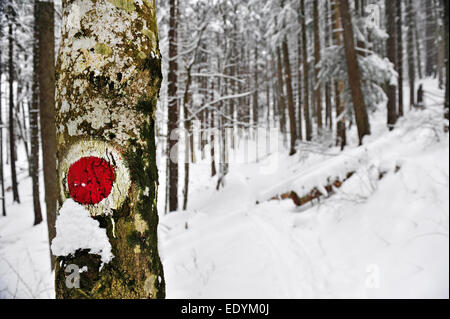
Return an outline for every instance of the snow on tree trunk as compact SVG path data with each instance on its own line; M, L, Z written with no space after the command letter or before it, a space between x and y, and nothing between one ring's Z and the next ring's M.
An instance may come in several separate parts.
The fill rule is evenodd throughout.
M58 179L60 191L58 201L60 214L57 218L57 234L51 248L58 257L56 268L56 298L165 298L165 288L163 271L158 252L157 239L158 218L156 205L158 182L155 147L155 112L161 81L161 58L158 46L155 0L81 0L67 1L63 2L63 17L62 40L57 63L56 112ZM98 235L105 231L111 248L112 261L94 253L108 250L108 243L99 248L93 238L80 236L86 233L85 224L98 227ZM82 270L78 289L76 283L66 284L74 264ZM72 209L74 203L88 212L92 222L88 224L82 210ZM65 238L75 238L80 245L74 247L75 242Z

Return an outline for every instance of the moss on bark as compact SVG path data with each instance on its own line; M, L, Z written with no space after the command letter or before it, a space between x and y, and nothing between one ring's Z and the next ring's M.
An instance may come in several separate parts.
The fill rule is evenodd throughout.
M115 191L114 203L107 209L102 210L103 203L86 207L107 232L114 257L110 263L102 265L100 257L80 249L72 256L59 256L56 269L56 298L165 298L165 285L162 265L159 257L157 232L158 218L156 201L158 188L158 174L156 165L155 124L155 111L161 83L161 58L158 46L155 1L77 0L63 2L63 14L67 23L63 28L62 41L57 64L57 119L58 173L61 192L59 199L60 208L69 196L66 179L68 166L91 149L93 153L107 153L110 164L118 167L118 160L124 163L127 174L116 176L115 183L123 183ZM65 283L67 275L64 270L72 263L81 268L86 266L88 270L80 275L80 288L68 288ZM129 181L120 181L125 175L129 176ZM78 153L73 150L84 149Z

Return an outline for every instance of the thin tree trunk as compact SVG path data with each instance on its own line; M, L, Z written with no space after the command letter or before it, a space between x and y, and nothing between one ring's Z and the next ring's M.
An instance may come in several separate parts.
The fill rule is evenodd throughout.
M421 40L419 35L417 23L418 23L417 18L415 18L414 21L414 31L415 37L414 35L415 40L416 52L417 64L418 78L421 79L423 78L422 63L422 55L420 41Z
M396 9L396 1L389 0L385 0L386 19L387 31L389 37L386 44L387 56L389 60L393 63L396 70L398 69L397 62L397 53L396 18L395 18L397 10ZM397 120L397 83L390 82L386 83L388 100L387 105L387 122L389 130L393 130Z
M414 14L414 9L412 4L412 0L408 0L407 13L407 24L408 28L407 37L407 45L408 67L409 89L410 111L415 104L415 72L414 49L414 18L413 20Z
M357 126L360 145L362 142L365 135L370 135L370 126L366 107L361 87L361 78L355 47L353 29L348 0L339 0L339 6L342 20L344 43L350 89L352 97L353 105Z
M2 209L2 216L6 216L7 214L5 202L5 196L4 177L3 144L4 146L3 139L3 133L4 125L3 120L2 89L1 91L2 83L2 73L3 69L2 58L2 48L0 45L0 172L1 192L0 197L1 195ZM0 43L3 39L3 26L2 21L4 17L0 16Z
M345 106L343 98L344 84L345 83L341 80L335 82L335 98L336 112L337 122L336 145L340 147L342 151L347 144L346 139L346 129L345 116L344 114L345 110ZM332 0L332 10L334 14L333 25L334 40L336 45L340 47L342 44L341 34L342 32L341 16L340 12L339 7L336 2L337 0Z
M258 83L258 71L259 73L258 66L258 48L256 43L254 51L254 65L255 63L254 70L254 84L253 105L253 126L256 128L258 125L258 111L259 107L258 98L258 88L259 90Z
M210 136L210 146L211 166L211 177L215 177L217 173L215 161L215 120L214 113L215 115L215 110L211 110L210 114L211 114L210 124L210 128L209 132ZM214 89L215 89L214 85L214 81L210 81L212 82L211 93L211 101L215 100L214 99Z
M403 29L402 6L402 1L397 1L397 45L398 43L397 52L398 76L398 116L401 117L404 115L403 104L403 32L402 27Z
M296 152L295 146L297 140L295 107L294 102L292 85L291 72L289 57L289 51L288 46L287 39L284 39L282 46L284 61L284 66L286 79L286 83L288 103L288 107L290 127L290 156L294 155Z
M442 0L443 5L444 9L443 16L444 14L443 20L444 18L444 25L443 30L444 28L445 54L445 59L446 77L445 98L444 105L445 113L445 117L448 121L449 117L450 104L449 101L450 79L449 60L449 13L450 15L449 8L449 2L445 0Z
M309 101L309 83L308 85L309 71L308 59L307 48L306 23L305 0L301 0L300 5L300 13L302 17L302 21L301 25L302 31L302 45L303 67L303 84L304 92L303 96L304 104L304 115L306 127L306 140L311 142L312 138L312 128L310 116Z
M32 181L33 204L34 210L34 225L39 225L42 221L42 214L40 202L39 181L39 127L38 123L39 107L39 68L38 70L39 62L39 30L40 16L41 14L38 1L34 1L34 28L33 51L33 73L32 96L32 101L30 110L29 121L30 132L31 139L30 170Z
M178 210L178 159L177 136L179 113L177 99L177 79L178 65L177 61L178 49L177 40L178 42L177 31L177 7L178 3L177 0L170 0L169 4L170 8L169 33L169 61L168 84L169 111L168 114L168 156L170 156L168 177L169 187L169 212Z
M320 135L323 127L322 118L322 97L321 90L320 86L318 82L319 69L317 68L317 64L319 63L321 58L320 49L320 40L319 17L318 0L314 0L313 3L314 28L314 58L315 62L314 67L314 72L315 76L314 80L315 90L315 98L318 134Z
M278 108L280 119L280 130L282 133L286 133L286 111L285 113L286 105L284 91L284 87L283 74L280 49L278 46L276 50L277 58L277 67L278 89L278 102L279 108Z
M425 26L426 42L425 40L426 48L426 76L436 76L437 49L436 48L437 44L435 40L436 40L436 18L433 13L434 9L434 1L425 1L425 14L426 12Z
M13 50L14 35L13 28L13 20L15 15L12 8L10 8L11 14L11 19L9 23L9 36L8 40L9 48L9 109L9 143L11 175L13 198L14 202L20 203L16 170L15 146L14 119L14 73Z
M39 90L40 126L42 145L44 182L46 210L46 214L49 242L51 243L56 234L55 224L57 195L59 192L57 181L56 166L56 137L55 114L55 59L54 16L55 12L53 2L38 2L38 3L39 12L38 16L39 38ZM54 269L56 259L50 251L51 263L52 270Z
M332 114L331 91L331 82L327 81L325 85L325 90L326 120L326 124L330 130L332 130L333 124ZM325 21L325 47L332 45L331 41L331 37L330 14L330 1L326 1L325 8L326 8Z
M73 22L63 26L62 41L57 62L56 111L58 175L60 190L58 201L60 209L59 214L69 214L65 208L66 203L74 207L86 213L83 218L106 238L108 242L101 242L102 256L92 253L85 244L73 253L67 252L78 247L65 248L63 239L58 240L68 228L71 236L73 231L83 231L73 224L73 218L61 219L63 215L57 217L57 235L52 244L52 250L57 255L55 288L57 298L83 298L144 299L165 297L165 286L162 265L159 257L157 233L158 223L157 203L158 171L156 164L155 115L162 77L161 70L161 57L158 46L158 37L155 2L149 1L126 3L122 1L95 0L83 2L84 17L75 15L77 2L65 0L63 4L63 21ZM80 286L67 285L69 273L77 270L74 265L79 266ZM79 36L85 48L77 48L72 44ZM121 32L124 25L129 25L128 33ZM109 246L113 255L107 254ZM68 20L69 13L73 20Z
M302 50L301 37L301 33L299 33L297 40L298 44L297 51L298 60L297 58L297 93L298 97L297 100L298 106L297 104L298 120L297 118L298 124L298 138L301 142L303 139L303 135L302 102L303 104L302 97L302 70L301 72L302 64ZM301 20L302 18L299 13L298 18L300 26L301 24Z

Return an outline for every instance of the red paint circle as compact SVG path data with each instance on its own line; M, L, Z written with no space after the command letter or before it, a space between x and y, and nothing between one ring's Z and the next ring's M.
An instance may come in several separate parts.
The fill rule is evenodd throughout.
M67 179L70 196L77 202L84 205L91 204L96 204L100 202L105 198L108 197L111 192L115 176L114 167L105 160L97 157L85 157L72 164L69 170Z

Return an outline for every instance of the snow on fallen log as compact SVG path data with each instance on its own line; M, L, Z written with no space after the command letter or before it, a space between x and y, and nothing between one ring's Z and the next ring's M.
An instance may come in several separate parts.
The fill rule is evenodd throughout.
M395 171L399 169L400 165L395 152L394 145L389 142L389 138L381 138L361 147L349 150L342 153L333 158L324 161L310 167L307 170L301 171L290 178L279 183L269 189L258 194L257 198L257 202L261 202L273 199L284 199L291 198L297 206L301 206L309 202L322 196L327 196L336 188L340 188L342 184L356 173L363 167L369 166L375 166L379 172L377 179L382 179L385 174L391 171ZM383 157L380 154L388 154Z

